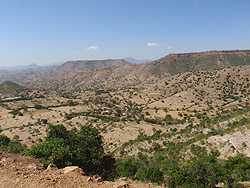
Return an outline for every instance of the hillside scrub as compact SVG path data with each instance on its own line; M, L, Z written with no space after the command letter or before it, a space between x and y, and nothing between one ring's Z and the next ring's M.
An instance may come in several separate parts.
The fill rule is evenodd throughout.
M53 164L60 168L67 166L74 165L78 166L84 169L89 174L96 173L105 176L104 172L105 173L110 173L109 170L111 169L105 169L104 167L110 168L113 164L108 165L104 164L105 162L112 163L112 158L110 158L104 153L103 144L101 137L97 129L92 127L86 126L82 126L80 130L67 130L63 125L59 125L55 126L50 125L47 136L42 142L32 147L26 151L26 154L33 156L37 158L40 158L45 165Z
M47 135L42 142L35 145L28 149L23 146L16 140L12 140L3 135L0 135L0 149L8 152L17 153L23 153L40 159L46 165L53 164L60 168L67 166L75 165L84 169L87 174L98 174L105 179L110 179L122 177L127 177L136 180L161 184L165 184L169 187L173 188L178 187L196 187L207 188L214 187L217 183L222 182L228 187L236 187L239 181L250 181L250 158L243 155L238 155L225 160L218 159L219 153L214 151L210 152L200 146L192 145L191 149L192 157L187 160L183 160L180 153L181 145L170 143L165 144L165 147L157 151L150 157L140 153L136 156L132 156L127 158L116 159L104 153L103 144L99 131L95 128L88 126L82 126L80 130L68 130L62 125L51 126L50 124Z
M152 157L141 156L135 157L131 157L123 159L117 161L117 165L116 170L119 176L125 176L137 180L149 182L154 182L160 184L165 184L169 187L173 188L180 187L190 188L191 187L208 188L213 187L220 182L222 182L228 187L237 187L237 183L240 181L250 181L250 158L243 155L239 155L232 157L227 160L222 160L218 159L218 152L213 152L209 153L201 148L197 148L193 148L193 155L192 159L185 161L176 157L176 151L169 151L165 153L167 151L162 151L158 152ZM173 148L169 150L177 150ZM168 156L166 155L168 152Z
M0 150L12 153L23 153L25 151L26 147L27 146L22 145L18 140L13 140L15 139L12 140L6 136L4 135L0 135Z

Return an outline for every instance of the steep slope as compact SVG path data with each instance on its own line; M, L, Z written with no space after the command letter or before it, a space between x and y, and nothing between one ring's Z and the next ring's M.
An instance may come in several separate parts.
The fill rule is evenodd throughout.
M235 51L211 51L205 52L189 53L175 54L171 54L156 61L150 64L149 68L152 73L156 75L160 75L168 73L173 75L180 73L196 71L212 71L220 69L227 68L233 66L250 65L250 50L237 50Z

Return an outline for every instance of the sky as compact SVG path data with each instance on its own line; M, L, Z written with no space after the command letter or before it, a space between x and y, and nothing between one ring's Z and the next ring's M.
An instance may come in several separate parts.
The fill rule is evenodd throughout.
M47 64L58 63L69 60L86 59L99 59L132 57L140 59L156 59L171 53L199 51L213 50L250 49L250 0L0 0L0 66L10 66L34 64L47 65Z

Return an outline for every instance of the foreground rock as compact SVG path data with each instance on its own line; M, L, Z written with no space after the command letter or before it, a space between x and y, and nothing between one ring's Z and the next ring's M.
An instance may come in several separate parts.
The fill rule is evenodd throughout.
M113 182L103 181L100 177L96 176L88 177L79 167L75 166L65 167L64 169L60 169L52 168L46 169L36 160L32 158L12 154L0 153L0 188L49 188L100 188L154 188L158 187L151 184L147 184L130 181L120 180Z
M240 182L239 185L240 188L250 188L250 182Z

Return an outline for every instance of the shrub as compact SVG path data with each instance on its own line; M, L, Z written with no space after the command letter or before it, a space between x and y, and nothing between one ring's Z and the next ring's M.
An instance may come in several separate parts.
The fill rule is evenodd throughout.
M54 125L49 125L48 130L47 137L48 139L53 138L51 139L56 138L60 138L65 140L69 138L69 131L67 131L67 129L62 125L52 126Z
M154 164L155 163L150 163L150 162L146 156L142 156L141 154L140 159L139 159L132 157L124 159L119 160L116 165L116 167L117 175L121 177L127 177L138 180L143 181L148 181L157 183L161 183L163 180L163 174L159 167Z
M161 170L157 167L153 166L149 167L145 167L139 168L137 172L136 173L135 178L141 181L149 181L157 183L161 183L163 180L163 174Z
M185 186L196 187L215 187L216 184L221 180L222 180L222 172L220 164L219 164L217 159L212 155L205 155L200 157L189 162L189 163L181 169L184 170L183 174L185 174L185 182L183 183Z
M0 135L0 146L7 146L9 144L10 140L7 136L4 135Z
M172 124L174 120L171 115L168 114L166 115L164 120L165 120L166 125L171 125Z
M241 154L238 155L234 157L231 157L227 160L224 163L224 168L226 171L227 177L231 178L234 181L249 181L250 179L250 158L245 156Z
M129 158L127 159L119 160L116 165L116 169L118 176L123 177L127 177L134 178L137 171L140 166L140 165L139 161L133 158Z
M48 109L48 107L38 104L36 104L35 103L34 108L38 110L44 109Z
M71 155L70 151L69 146L65 145L64 140L59 138L49 138L51 139L47 139L41 143L37 145L35 145L29 150L27 152L28 155L31 155L38 158L41 158L44 164L47 165L51 163L52 164L56 164L56 166L61 167L67 166L68 165L72 165L71 158L72 155Z
M98 129L87 126L82 126L79 132L75 132L71 133L71 139L69 139L69 144L71 147L74 158L74 163L80 166L89 171L97 170L100 171L99 167L100 167L102 159L103 159L104 155L103 143L100 135Z
M59 167L63 167L69 165L76 165L82 168L88 173L94 172L98 173L102 171L102 161L104 156L104 152L102 140L100 135L97 129L87 126L82 126L79 131L74 130L68 131L63 125L59 125L55 126L50 125L47 136L44 141L34 146L26 152L28 154L42 159L45 165L52 163Z
M11 153L23 153L26 148L25 146L21 144L18 140L12 140L6 136L4 135L0 135L0 149Z

